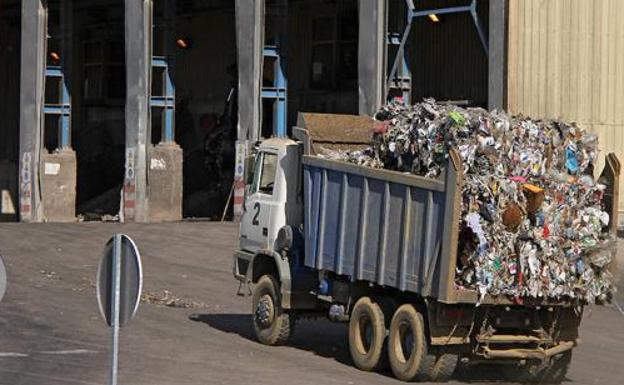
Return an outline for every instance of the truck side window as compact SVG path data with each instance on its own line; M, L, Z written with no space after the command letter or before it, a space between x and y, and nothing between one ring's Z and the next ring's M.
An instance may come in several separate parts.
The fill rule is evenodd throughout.
M256 169L254 173L254 179L253 192L260 192L265 194L272 195L276 171L277 161L277 155L271 153L261 152L256 160Z

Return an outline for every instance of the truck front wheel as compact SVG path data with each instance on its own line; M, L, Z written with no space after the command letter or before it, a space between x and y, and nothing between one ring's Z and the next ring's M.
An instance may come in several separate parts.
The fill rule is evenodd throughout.
M263 275L255 285L253 290L252 311L253 325L256 336L261 343L268 345L281 345L287 342L291 334L294 327L294 317L283 309L281 305L281 297L278 284L274 277L270 275Z
M349 345L351 356L356 367L362 370L371 371L378 369L382 363L382 359L384 351L384 344L386 336L386 331L383 312L380 306L368 297L362 297L356 303L351 314L349 325Z

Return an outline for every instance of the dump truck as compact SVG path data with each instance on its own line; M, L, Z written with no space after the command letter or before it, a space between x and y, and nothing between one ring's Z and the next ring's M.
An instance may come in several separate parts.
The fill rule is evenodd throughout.
M240 227L240 245L233 258L233 274L240 282L239 293L252 295L253 327L258 340L267 346L286 343L299 317L327 317L332 321L348 323L349 350L355 367L367 371L390 368L396 378L406 381L445 381L452 375L459 361L463 367L484 362L499 365L507 380L558 383L563 380L579 337L582 307L566 301L554 302L547 299L519 303L505 296L478 298L478 292L457 287L455 280L461 207L462 168L460 156L451 149L444 173L436 179L381 169L374 169L318 156L315 151L321 146L354 148L369 141L371 118L301 114L290 138L271 138L258 143L251 163ZM608 232L616 232L619 165L616 155L608 154L600 182L608 185L603 204L611 215ZM342 127L328 128L333 120L342 122Z

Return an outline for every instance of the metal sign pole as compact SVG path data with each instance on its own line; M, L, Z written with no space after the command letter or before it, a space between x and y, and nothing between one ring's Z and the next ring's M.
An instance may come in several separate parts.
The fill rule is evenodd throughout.
M135 315L139 305L142 286L142 266L139 252L134 241L124 234L115 234L106 244L103 256L98 267L96 282L96 291L99 310L107 326L112 327L112 345L110 375L109 385L117 385L118 373L119 339L119 329L127 324Z
M118 363L119 324L120 289L121 259L121 252L122 242L121 235L116 234L114 240L112 284L111 302L112 308L111 312L112 334L112 359L110 383L112 385L117 385Z

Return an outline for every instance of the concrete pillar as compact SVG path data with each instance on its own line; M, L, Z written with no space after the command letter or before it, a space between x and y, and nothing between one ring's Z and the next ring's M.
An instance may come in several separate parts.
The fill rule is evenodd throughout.
M150 72L151 64L152 4L151 0L125 0L125 40L127 95L126 102L126 160L123 192L122 217L127 221L147 222L149 218L148 211L149 207L147 199L147 136L150 112L149 106Z
M43 106L44 72L46 53L46 24L47 12L41 0L21 0L21 47L20 100L20 148L19 171L19 203L20 219L25 222L40 222L43 218L39 179L39 170L41 147Z
M163 142L150 149L149 178L149 219L154 222L163 221L176 221L182 219L182 200L183 172L182 168L183 162L183 151L175 142Z
M507 39L507 0L490 0L489 7L489 38L488 61L488 107L490 110L495 109L506 109L506 75L507 51L506 47Z
M65 148L52 153L43 153L41 156L41 186L43 213L45 222L73 222L77 219L75 218L76 196L76 184L77 162L75 152L69 148Z
M235 4L238 71L239 77L238 102L238 139L236 143L236 154L234 184L234 203L233 207L235 216L240 216L242 212L245 183L244 179L246 163L245 161L251 144L259 139L261 135L261 100L260 96L264 41L264 14L265 4L264 0L236 0Z
M238 139L256 141L260 138L261 124L261 99L260 94L261 84L262 56L264 41L264 0L235 0L237 52L239 81L238 99L239 103L238 112L239 116L238 123Z
M387 0L359 0L359 31L358 54L359 115L373 115L385 101L386 65L387 11Z

